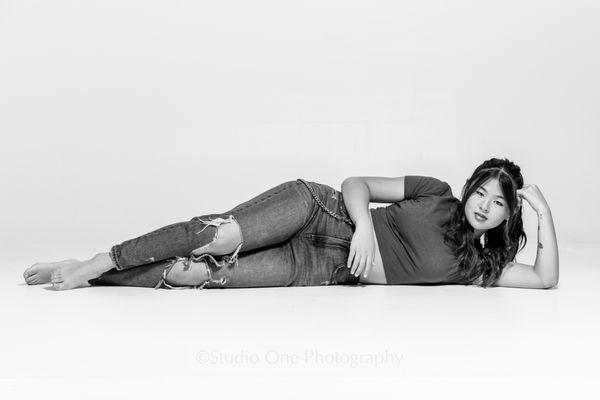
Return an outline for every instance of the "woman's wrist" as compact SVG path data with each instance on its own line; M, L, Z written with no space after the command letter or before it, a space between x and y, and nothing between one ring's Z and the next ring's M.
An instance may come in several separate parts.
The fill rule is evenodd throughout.
M372 229L372 225L373 226L371 218L368 216L363 218L356 220L355 222L355 226L358 230L359 228L361 229L365 228L366 229Z

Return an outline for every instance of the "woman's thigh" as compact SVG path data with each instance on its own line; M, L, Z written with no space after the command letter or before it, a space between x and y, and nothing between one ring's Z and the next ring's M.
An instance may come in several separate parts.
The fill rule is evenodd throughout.
M210 253L212 248L221 255L223 248L235 248L229 259L234 261L239 251L248 251L284 242L304 228L312 215L315 207L309 192L300 181L288 181L272 188L224 213L197 216L188 221L171 224L113 246L110 253L117 269L122 270L176 257L188 257L192 255L200 255L205 250ZM234 229L235 235L223 235L225 242L217 240L222 226L236 221L238 226ZM212 229L205 229L210 225Z
M313 214L315 207L314 201L309 191L300 181L296 180L280 184L262 193L224 213L211 215L207 217L217 216L224 217L232 215L234 220L239 224L242 241L241 252L247 252L283 243L291 238L306 227Z

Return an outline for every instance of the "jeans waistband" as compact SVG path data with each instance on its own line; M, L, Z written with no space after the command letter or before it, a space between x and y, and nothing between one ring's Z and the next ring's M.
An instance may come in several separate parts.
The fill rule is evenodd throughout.
M347 218L336 213L332 211L328 208L326 206L319 198L315 191L310 184L303 179L299 178L300 179L296 179L301 182L305 185L306 185L315 200L320 207L327 213L336 219L345 222L350 225L354 227L354 224L351 219Z

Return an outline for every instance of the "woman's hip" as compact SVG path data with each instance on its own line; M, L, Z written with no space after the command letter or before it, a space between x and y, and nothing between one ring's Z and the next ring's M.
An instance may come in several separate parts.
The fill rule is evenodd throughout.
M354 225L350 218L344 205L342 193L325 184L304 181L315 201L317 207L311 219L304 230L298 233L292 241L294 252L302 259L295 283L300 286L305 285L354 284L358 283L359 279L351 275L347 265L349 250L354 231Z

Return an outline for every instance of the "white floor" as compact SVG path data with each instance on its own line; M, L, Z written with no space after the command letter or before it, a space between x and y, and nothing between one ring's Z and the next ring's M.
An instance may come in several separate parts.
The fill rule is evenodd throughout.
M598 398L600 347L600 276L598 243L560 243L560 286L549 290L447 286L408 286L316 287L170 291L119 287L98 287L58 292L39 286L26 286L20 275L31 259L12 260L0 269L2 285L0 395L3 399L44 397L57 398L94 398L142 396L148 398L208 393L226 397L270 397L303 398L314 393L355 397L379 393L409 394L411 398L438 395L453 398L504 398L510 394L530 395L583 393L578 398Z

